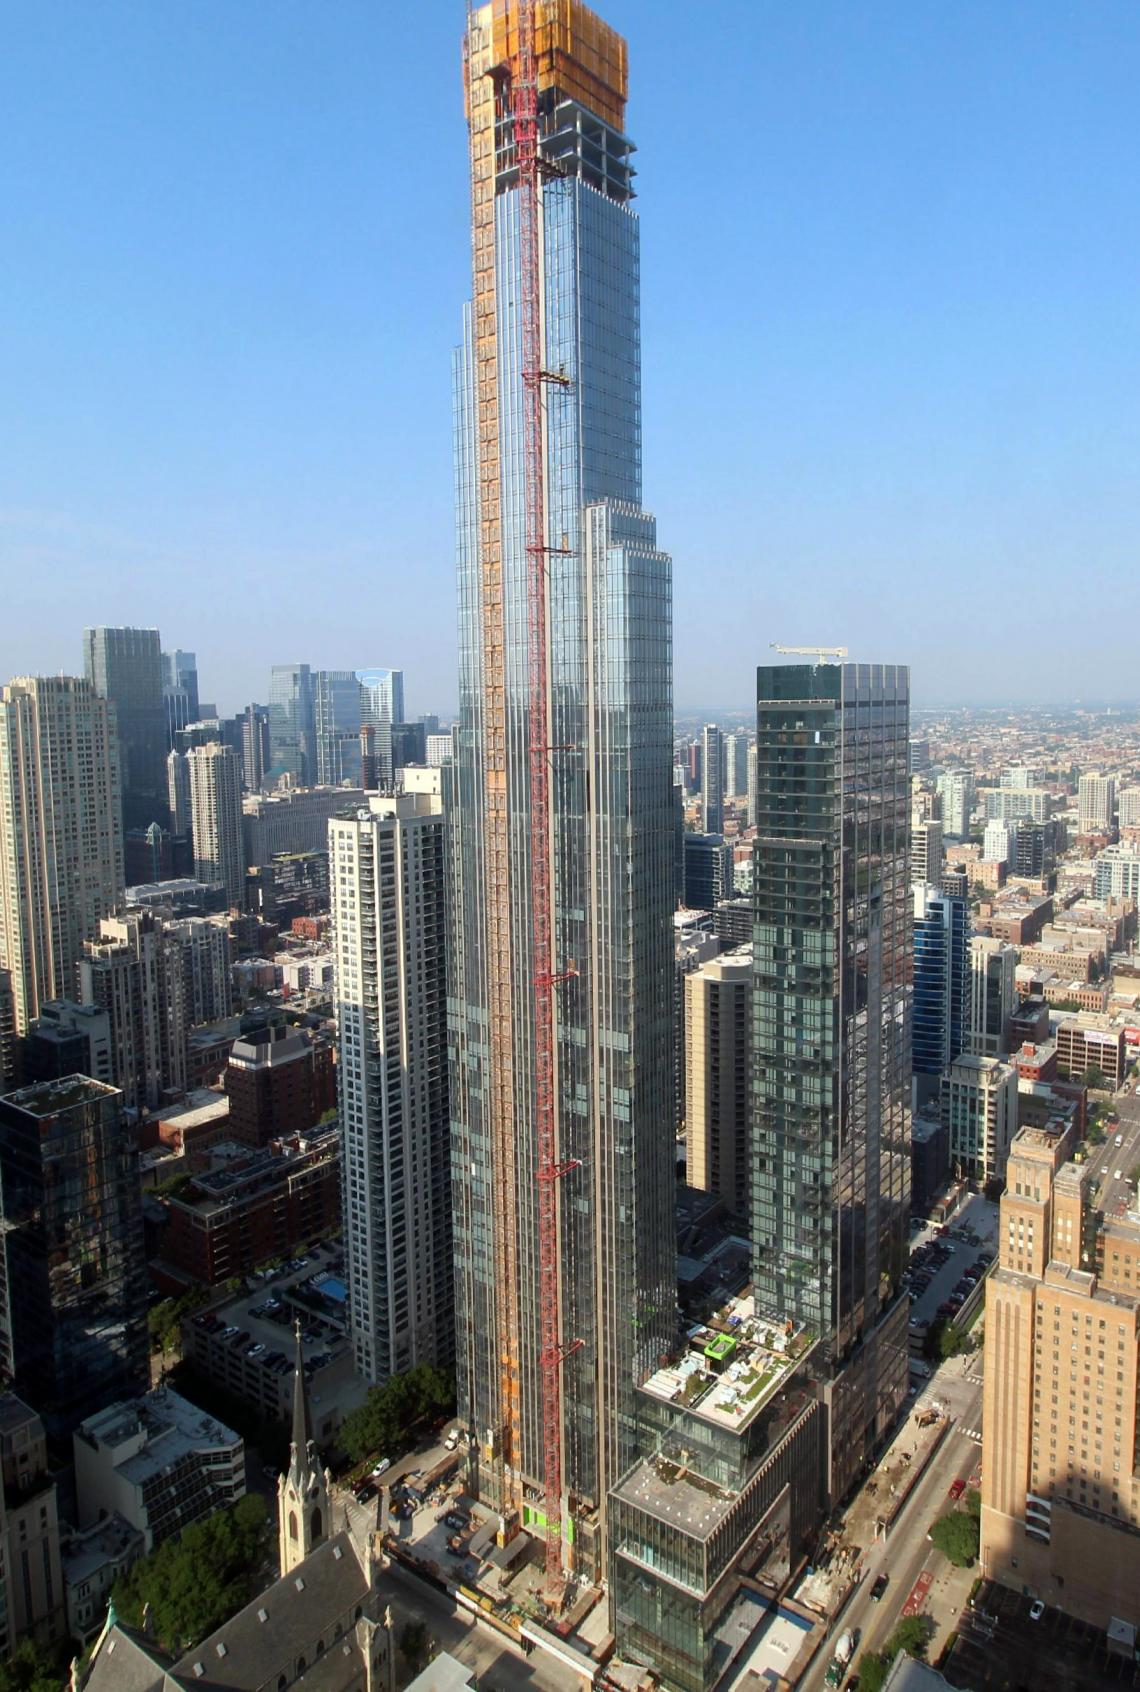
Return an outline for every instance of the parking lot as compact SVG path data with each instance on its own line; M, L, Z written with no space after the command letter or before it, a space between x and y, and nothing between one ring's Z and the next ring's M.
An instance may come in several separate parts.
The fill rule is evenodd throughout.
M912 1302L911 1315L912 1333L935 1322L940 1315L953 1318L996 1254L997 1206L975 1194L949 1224L941 1228L925 1227L912 1238L909 1278Z
M1050 1692L1094 1692L1101 1688L1140 1688L1140 1667L1128 1658L1108 1652L1105 1633L1048 1606L1038 1621L1030 1620L1031 1597L985 1582L975 1598L973 1609L963 1615L958 1637L945 1670L952 1684L971 1687L976 1691L1050 1688Z

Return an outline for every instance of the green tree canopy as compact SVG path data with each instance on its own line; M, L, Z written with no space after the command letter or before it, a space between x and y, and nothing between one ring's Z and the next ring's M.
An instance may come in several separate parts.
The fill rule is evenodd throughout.
M931 1530L931 1538L936 1547L957 1567L968 1567L974 1562L978 1554L980 1533L978 1516L968 1511L951 1511L937 1520Z
M371 1391L363 1405L346 1417L340 1432L340 1440L354 1465L370 1457L391 1456L407 1448L419 1430L430 1421L455 1413L455 1386L453 1377L445 1371L426 1364L420 1364Z
M163 1647L174 1655L206 1636L254 1596L267 1541L264 1500L255 1493L185 1529L178 1537L163 1542L151 1555L139 1561L116 1582L112 1596L116 1611L128 1626L142 1628L145 1605L149 1603L155 1636Z
M61 1692L69 1679L69 1673L58 1652L41 1647L32 1639L24 1638L16 1646L11 1656L6 1662L0 1663L0 1692Z
M864 1653L859 1662L858 1671L859 1692L880 1692L896 1656L902 1651L913 1657L924 1658L928 1647L931 1629L929 1617L924 1616L902 1617L881 1651Z

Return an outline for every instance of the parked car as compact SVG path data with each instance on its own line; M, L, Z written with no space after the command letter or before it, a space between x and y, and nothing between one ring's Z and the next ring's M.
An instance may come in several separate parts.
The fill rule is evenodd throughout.
M966 1481L961 1478L957 1478L952 1482L948 1492L949 1497L956 1501L962 1496L966 1489Z
M870 1591L870 1598L872 1602L879 1602L885 1593L889 1584L889 1576L884 1572L877 1576Z
M391 1459L384 1457L373 1468L371 1472L373 1477L378 1477L387 1471L391 1466Z
M1031 1606L1029 1613L1029 1619L1035 1622L1040 1620L1044 1614L1045 1609L1045 1605L1043 1601L1038 1598Z

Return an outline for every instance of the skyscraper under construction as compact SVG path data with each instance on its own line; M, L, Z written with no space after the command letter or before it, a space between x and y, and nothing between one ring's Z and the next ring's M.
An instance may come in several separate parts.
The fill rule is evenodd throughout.
M606 1497L635 1455L634 1386L655 1369L674 1329L672 1063L671 573L642 509L638 221L633 209L633 145L625 133L626 43L577 0L495 1L470 12L464 63L472 174L473 290L454 367L461 702L457 760L448 768L449 866L455 927L449 986L459 1399L471 1439L471 1483L503 1512L506 1533L529 1523L547 1535L547 1571L604 1572Z

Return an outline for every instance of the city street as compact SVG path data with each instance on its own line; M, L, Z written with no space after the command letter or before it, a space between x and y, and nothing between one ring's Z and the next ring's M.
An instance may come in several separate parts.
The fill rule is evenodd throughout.
M1112 1100L1111 1108L1120 1118L1120 1123L1106 1128L1106 1141L1102 1146L1089 1146L1089 1164L1095 1171L1097 1183L1095 1203L1109 1215L1120 1214L1136 1204L1136 1184L1128 1178L1140 1163L1140 1100L1134 1083L1129 1082L1130 1091L1127 1095L1119 1093ZM1116 1148L1114 1141L1118 1132L1123 1138L1123 1145Z

